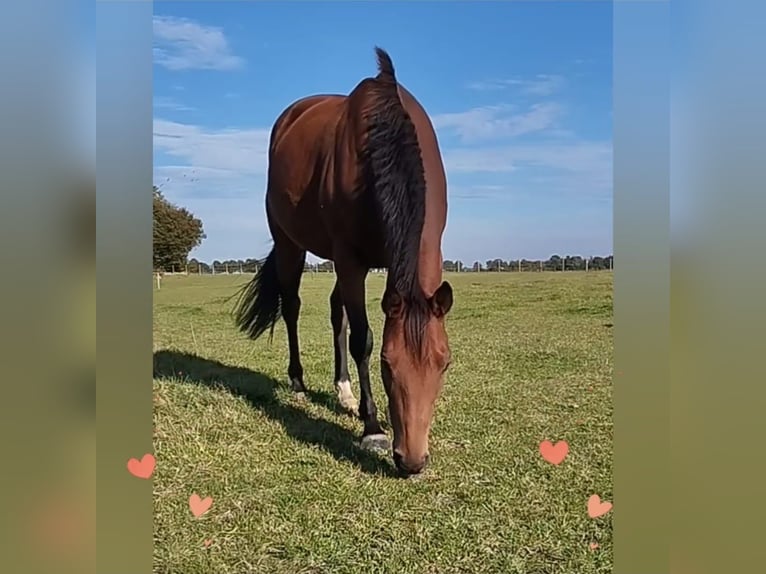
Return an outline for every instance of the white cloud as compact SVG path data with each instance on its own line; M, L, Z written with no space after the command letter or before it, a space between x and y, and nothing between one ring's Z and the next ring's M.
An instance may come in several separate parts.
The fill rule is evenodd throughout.
M502 211L502 224L496 218L490 221L485 217L465 215L458 217L454 210L450 213L443 241L443 251L445 259L462 260L464 265L470 265L477 260L483 263L487 260L501 257L507 260L517 258L546 259L553 254L607 255L611 251L612 237L612 227L603 223L611 213L611 209L588 206L583 208L574 207L569 210L541 209L535 212L516 210L510 207Z
M610 143L578 141L571 143L543 143L532 145L517 145L497 147L473 148L447 148L443 153L446 170L456 172L492 172L497 173L513 171L521 166L544 167L574 172L589 172L611 170L612 149Z
M252 195L262 193L265 189L265 175L245 174L235 171L179 165L166 165L154 167L154 182L162 191L168 195L184 201L188 198L215 198L220 199L248 197Z
M559 118L562 114L563 108L558 103L540 103L531 105L527 111L519 113L513 113L514 108L507 105L488 106L475 108L464 112L437 114L431 118L435 128L439 131L454 131L465 143L492 139L516 137L522 135L546 130L555 127Z
M176 111L194 111L195 108L186 105L172 98L168 97L156 96L153 101L153 107L161 109L168 109Z
M507 208L520 205L539 205L568 201L588 209L600 209L599 214L569 223L561 238L538 239L539 227L522 232L521 227L505 238L499 238L497 225L473 226L458 210L451 213L445 245L451 258L485 252L485 246L507 242L526 256L576 244L584 247L604 243L608 224L601 235L591 237L595 225L608 217L612 191L612 148L610 142L569 139L548 139L529 144L441 146L449 181L450 197L463 202L470 199L502 201ZM192 255L205 260L235 258L262 257L268 250L270 241L263 208L270 128L213 129L156 118L154 122L154 149L177 159L173 165L157 165L154 170L154 183L162 186L168 198L185 206L202 219L209 238ZM462 130L467 139L512 133L535 126L541 130L553 123L528 114L508 114L508 108L501 106L442 116L440 129ZM549 128L544 135L553 133Z
M270 129L264 128L215 130L156 118L154 124L154 148L179 160L176 166L158 166L155 170L155 182L159 184L172 182L171 186L184 196L221 194L231 197L263 189L267 164ZM537 177L539 182L554 187L566 186L573 189L582 186L595 192L612 191L612 147L610 142L595 142L576 139L564 140L552 140L520 145L455 147L443 146L442 154L447 172L452 175L469 173L500 174L524 170L524 175ZM504 130L509 133L524 123L520 120L497 118L469 111L442 119L442 127L453 124L459 130L476 130L471 135L486 134ZM485 122L478 121L472 128L469 120L473 117ZM539 178L549 177L546 182Z
M244 63L243 59L232 54L226 37L220 28L202 25L189 19L163 16L154 16L153 21L154 46L153 53L155 63L173 71L193 69L216 70L233 70L241 67Z
M261 128L247 129L231 129L213 130L194 125L184 124L155 118L153 139L155 149L185 161L188 165L200 169L226 171L241 175L266 174L270 129Z
M509 185L453 185L448 182L448 192L450 200L456 199L459 200L474 200L479 199L483 200L490 199L505 199L516 195L524 191Z
M234 198L203 197L203 198L192 197L179 201L175 195L168 193L167 197L172 201L177 201L202 220L206 238L201 245L192 251L190 256L209 263L214 260L260 258L268 254L271 244L271 240L265 216L264 195L262 190L255 190L246 197Z
M590 142L580 140L563 144L558 142L485 148L449 148L443 151L445 167L449 174L474 173L497 174L518 172L514 177L523 177L524 184L545 190L546 195L566 195L592 199L609 200L612 195L612 148L609 142ZM485 196L493 190L484 189L481 194Z
M472 82L467 86L471 89L479 91L501 90L511 87L516 87L526 94L540 96L548 96L562 89L565 84L564 78L560 75L540 74L531 79L498 79Z

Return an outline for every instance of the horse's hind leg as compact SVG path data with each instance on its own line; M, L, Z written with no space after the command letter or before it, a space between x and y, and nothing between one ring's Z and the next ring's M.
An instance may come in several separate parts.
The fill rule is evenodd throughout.
M298 322L301 305L299 291L306 258L306 252L287 239L275 237L275 246L277 262L277 273L280 286L281 302L281 314L286 326L289 348L289 360L288 373L292 390L296 392L305 392L306 390L303 379L303 369L300 358L300 352L298 334Z
M348 329L348 318L344 306L339 283L337 281L330 297L331 321L333 332L335 374L334 375L334 382L340 406L354 416L358 415L358 403L352 392L348 368L348 353L347 349Z

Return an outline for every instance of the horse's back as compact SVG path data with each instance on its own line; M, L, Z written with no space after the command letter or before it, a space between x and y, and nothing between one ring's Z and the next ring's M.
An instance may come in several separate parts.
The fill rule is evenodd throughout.
M270 151L273 152L281 146L286 146L316 142L317 138L321 138L322 130L326 129L330 124L336 121L339 109L345 100L346 96L331 94L309 96L299 99L288 106L277 119L271 132Z
M330 238L321 220L320 193L332 150L334 128L346 97L338 94L308 96L293 103L282 112L272 129L269 152L267 203L267 213L271 230L275 233L275 225L295 244L321 257L329 258L331 247Z
M316 180L316 171L321 171L333 142L332 135L346 97L338 95L315 95L298 100L285 109L275 123L271 136L269 151L269 177L272 184L279 188L290 188L292 194L301 193L311 182Z

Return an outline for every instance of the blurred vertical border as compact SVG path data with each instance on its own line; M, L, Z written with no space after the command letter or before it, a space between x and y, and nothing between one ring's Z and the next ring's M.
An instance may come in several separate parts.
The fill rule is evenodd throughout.
M3 71L0 92L0 269L0 358L4 396L0 416L4 433L2 474L4 498L2 518L3 572L96 572L96 189L95 45L96 17L92 2L31 0L4 5L0 25L0 65Z
M669 468L670 314L670 64L670 2L644 1L616 1L613 5L613 72L614 282L614 342L615 346L614 417L614 572L622 574L659 574L668 572L669 558L668 527L657 508L667 508Z
M98 162L97 175L98 186L97 251L99 288L98 296L98 428L99 432L98 473L98 572L148 573L152 571L152 481L136 478L127 472L127 461L152 452L152 296L151 283L152 221L151 198L152 172L152 3L147 1L103 1L97 3L98 72L97 109Z
M673 87L671 113L671 211L672 231L671 332L672 336L670 436L671 457L668 510L657 509L655 520L671 526L670 570L675 574L761 571L766 563L763 518L766 513L766 490L764 486L764 446L766 442L766 375L762 366L766 349L766 188L764 181L766 117L766 75L764 71L766 3L758 0L676 0L671 3Z
M762 179L766 122L763 67L765 3L752 0L725 2L704 0L614 1L615 360L615 485L614 490L615 572L693 574L760 571L766 561L766 546L761 542L765 505L762 446L766 437L766 378L761 364L766 342L766 299L764 295L766 195Z

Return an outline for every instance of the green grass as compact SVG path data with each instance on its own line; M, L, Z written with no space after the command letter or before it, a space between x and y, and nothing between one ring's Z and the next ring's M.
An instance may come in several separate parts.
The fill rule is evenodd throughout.
M431 463L422 478L406 480L393 477L390 459L366 453L357 447L362 424L337 410L332 380L332 347L328 300L334 277L322 274L303 277L300 331L308 398L299 401L286 387L287 347L284 325L278 324L273 343L248 341L234 329L226 300L249 276L166 276L154 294L154 447L158 463L154 476L155 572L179 574L430 573L566 574L606 573L612 571L612 513L591 520L585 506L591 493L612 501L612 275L608 272L529 273L449 274L456 300L447 324L454 361L437 408L431 439ZM381 413L386 403L377 360L383 319L379 307L384 277L372 275L368 281L369 314L376 340L371 369L374 393ZM560 466L543 461L537 446L544 439L568 441L571 452ZM200 518L192 517L187 500L194 493L214 498L212 508Z

